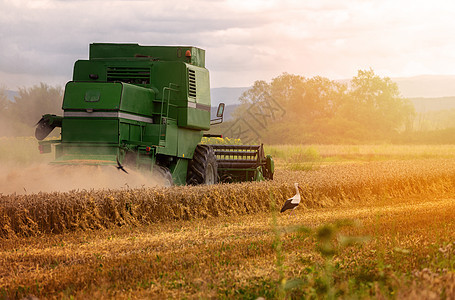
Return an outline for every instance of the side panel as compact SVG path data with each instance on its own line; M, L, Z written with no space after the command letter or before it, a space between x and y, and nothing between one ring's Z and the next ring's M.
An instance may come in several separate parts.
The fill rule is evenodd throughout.
M165 134L164 135L160 137L160 145L164 147L157 147L157 154L162 154L170 156L177 156L177 148L178 128L176 123L177 122L168 120L168 123L161 126L165 126L165 128L162 128L162 134Z
M211 107L210 90L209 73L207 69L188 65L186 65L188 77L186 82L187 84L187 102L179 105L178 112L178 126L193 129L206 130L210 129L210 111Z
M143 129L145 125L138 122L122 119L120 119L120 130L119 134L120 138L119 137L121 144L124 140L127 143L131 141L139 143L143 141Z
M193 157L194 151L197 145L201 140L203 135L202 131L179 128L178 137L178 157L184 157L182 158L192 159Z
M68 82L65 89L63 104L63 110L85 110L89 109L100 110L115 110L119 108L122 91L122 83L96 83L74 82Z
M181 62L171 62L158 61L153 64L151 70L151 81L154 87L157 91L156 99L169 99L170 94L171 104L175 105L181 101L185 101L187 96L186 89L187 74L186 69L186 64ZM168 90L169 87L172 90Z
M86 60L79 60L74 64L73 79L75 81L96 81L105 82L107 81L106 72L106 66L104 62L100 61L99 62ZM90 78L90 74L94 74L98 78Z
M154 95L155 94L153 90L128 84L123 84L123 91L121 97L120 111L133 113L146 116L150 116L152 115Z
M154 145L155 146L159 145L159 136L160 124L146 124L144 131L143 140L146 145L150 146Z
M114 145L97 144L67 143L57 144L55 149L56 151L56 160L51 163L58 164L74 164L97 165L102 165L106 164L111 165L116 165L116 159L119 155L118 151L118 147Z
M186 181L188 165L189 160L181 158L179 159L178 159L176 164L171 167L171 171L174 183L174 184L179 185L185 185Z
M65 142L98 143L113 143L118 144L119 136L118 137L119 127L119 121L116 119L111 119L103 118L105 119L85 118L76 118L64 117L62 123L62 142L67 143Z
M189 67L189 68L195 71L196 79L196 89L197 95L196 102L199 104L206 105L210 107L211 106L210 89L209 71L207 69L194 67L194 66Z
M179 126L192 129L207 130L211 129L210 128L210 111L202 109L188 107L186 108L179 108L178 121Z

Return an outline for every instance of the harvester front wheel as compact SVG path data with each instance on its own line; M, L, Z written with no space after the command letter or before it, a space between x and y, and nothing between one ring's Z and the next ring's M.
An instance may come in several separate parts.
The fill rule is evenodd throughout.
M209 185L218 183L218 167L216 159L215 153L212 147L207 145L198 145L195 150L193 158L189 163L188 167L187 180L187 184L193 185L204 184Z

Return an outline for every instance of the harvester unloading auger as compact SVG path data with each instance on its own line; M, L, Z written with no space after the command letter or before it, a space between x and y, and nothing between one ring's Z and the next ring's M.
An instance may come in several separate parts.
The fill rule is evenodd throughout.
M264 155L263 145L212 145L200 144L202 138L211 125L222 122L224 103L218 107L217 119L210 120L211 99L210 94L209 73L205 66L205 51L196 47L144 46L136 44L118 44L96 43L90 45L89 60L79 60L74 64L73 80L66 84L63 102L63 116L45 114L38 123L35 134L42 154L51 152L51 145L55 143L55 164L115 165L119 167L132 168L160 174L170 184L213 184L219 182L231 182L273 179L274 164L270 155ZM61 127L61 140L44 140L55 127Z

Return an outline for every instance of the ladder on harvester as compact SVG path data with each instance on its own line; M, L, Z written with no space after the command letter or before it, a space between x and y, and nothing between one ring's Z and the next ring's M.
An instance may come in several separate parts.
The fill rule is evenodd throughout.
M159 136L159 146L165 147L166 145L166 126L169 116L169 110L171 95L171 91L179 91L178 87L180 86L171 82L168 87L164 87L163 90L161 103L161 107L159 121L160 119ZM164 114L165 112L165 116L163 116ZM167 100L166 98L167 95Z

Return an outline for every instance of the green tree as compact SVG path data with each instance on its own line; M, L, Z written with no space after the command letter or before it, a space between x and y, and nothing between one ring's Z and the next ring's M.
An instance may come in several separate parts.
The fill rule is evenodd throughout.
M372 133L377 132L383 135L391 134L405 128L409 128L415 115L415 111L413 105L409 100L402 97L397 85L389 77L382 78L377 75L371 70L359 70L357 76L353 78L351 82L350 101L346 103L343 113L345 118L351 118L371 130Z
M61 109L63 93L61 87L52 87L41 82L40 85L35 85L30 88L20 88L19 91L18 96L15 96L15 102L11 109L12 116L23 121L27 126L33 126L40 119L43 114L49 113L61 115L62 111Z
M279 102L283 107L288 108L295 106L302 98L305 93L305 86L304 88L305 77L286 73L283 74L275 78L273 78L271 84L270 83L271 96Z
M235 110L232 114L233 118L237 119L245 117L245 113L248 108L253 104L259 103L265 100L265 95L268 95L270 92L270 85L266 82L262 80L259 80L254 82L253 86L241 94L239 98L240 104Z
M14 136L22 133L26 127L19 119L14 117L11 113L13 107L15 103L9 100L7 94L6 88L2 86L0 89L0 136Z
M34 130L33 126L37 123L43 114L49 113L62 114L61 106L63 93L61 87L52 87L46 84L42 83L29 88L20 88L18 94L13 101L8 100L5 88L0 88L0 136L29 136L33 135Z
M10 101L9 100L7 96L6 89L4 86L0 86L0 116L3 116L6 112L9 106Z
M318 76L311 78L306 78L302 76L284 73L273 79L270 85L271 95L289 112L289 117L293 119L304 120L308 123L312 123L315 119L334 116L346 92L346 85Z
M302 103L303 113L308 120L313 121L317 119L334 117L337 114L339 107L342 103L345 97L346 89L347 89L346 85L320 76L316 76L305 81L305 92Z
M263 99L265 93L270 94L271 86L266 81L260 80L259 81L255 81L252 87L244 92L242 94L239 98L239 101L243 104L252 104L264 101L264 97Z
M340 143L345 142L352 143L390 140L396 135L398 131L411 128L415 114L413 106L410 101L401 96L397 85L388 78L380 78L371 69L366 71L360 70L352 80L349 89L348 85L319 76L311 78L284 73L274 79L269 83L262 81L256 81L252 88L243 93L239 100L243 103L236 112L235 116L248 122L251 128L255 123L255 117L245 113L252 104L261 105L270 97L286 110L286 114L283 119L270 122L267 128L254 128L261 134L264 142L277 143Z

